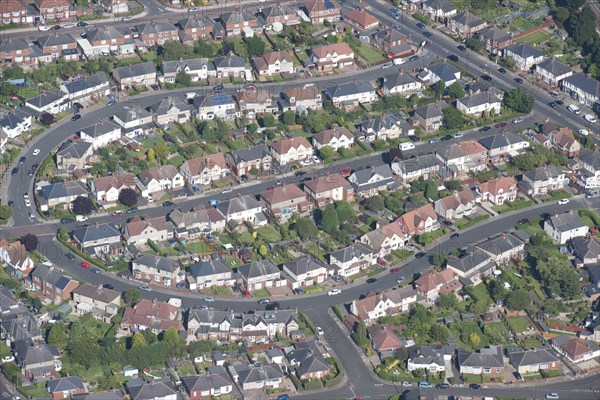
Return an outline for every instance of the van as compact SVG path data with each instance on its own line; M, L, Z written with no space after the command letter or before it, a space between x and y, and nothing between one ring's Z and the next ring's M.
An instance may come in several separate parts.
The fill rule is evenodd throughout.
M80 222L87 221L88 219L88 217L83 215L76 215L75 221Z
M596 198L600 197L600 188L598 189L590 189L586 190L585 194L585 198L589 199Z
M566 108L570 111L577 115L581 113L581 110L576 105L572 104L571 104Z
M590 123L596 123L596 119L593 115L589 114L586 114L584 117L585 120Z
M404 142L406 143L401 143L399 146L401 150L405 151L415 149L415 145L411 142Z
M400 65L404 63L405 63L406 60L404 58L398 57L393 60L393 65Z

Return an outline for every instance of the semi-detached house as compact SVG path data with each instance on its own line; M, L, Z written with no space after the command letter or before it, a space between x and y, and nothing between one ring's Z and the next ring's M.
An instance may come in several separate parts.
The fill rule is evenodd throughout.
M139 175L139 180L143 186L141 189L142 195L146 197L149 194L153 194L165 190L181 189L184 185L184 180L182 176L173 165L164 165L157 167L153 167L143 171Z
M35 42L41 51L42 55L41 58L45 61L49 61L56 60L60 58L71 59L79 59L79 54L77 50L77 42L69 35L55 32L55 33L49 35L38 37Z
M100 120L93 125L83 128L79 132L79 136L81 140L92 143L93 149L98 149L118 140L121 136L121 126L110 120Z
M185 123L190 120L192 113L191 107L179 97L175 96L168 96L153 104L147 107L152 114L157 125L166 128L172 123Z
M189 266L190 276L190 289L194 288L198 289L209 288L213 286L232 286L235 281L232 277L232 269L221 260L208 260L210 261L197 262Z
M322 108L322 96L319 87L313 84L307 84L305 85L293 85L285 88L285 89L282 93L283 100L282 101L281 107L285 110L289 109L298 112L302 112L308 110L308 109L317 110Z
M304 190L307 194L310 200L318 207L322 207L329 203L345 200L349 202L352 202L354 198L354 190L351 184L339 173L335 173L318 177L304 182Z
M519 188L528 195L533 196L542 195L554 190L563 189L568 183L568 179L565 178L565 173L552 164L541 166L528 171L524 172L521 179L518 183Z
M354 143L354 135L344 127L335 126L330 129L324 130L314 135L312 139L314 147L318 150L328 145L333 151L337 151L340 149L351 149Z
M551 216L544 221L544 230L550 237L552 239L560 244L564 244L576 237L583 237L588 234L589 228L582 220L578 214L579 213L571 211L561 214Z
M271 149L271 153L275 161L282 166L307 159L313 156L314 150L308 141L302 136L283 139L272 144Z
M66 83L62 86L62 90L68 93L69 99L72 101L83 101L95 98L99 98L108 95L110 91L110 87L107 75L101 71L93 75L77 80Z
M238 269L238 273L241 275L244 285L249 291L258 290L266 288L283 286L286 284L286 280L281 276L281 272L269 259L261 259L263 260L254 261L248 264L241 265Z
M62 272L62 270L49 263L44 263L39 265L33 270L29 276L31 280L29 284L30 289L35 292L41 297L51 301L55 304L60 304L65 301L70 299L72 293L79 285L79 283Z
M239 196L218 204L217 208L225 217L228 225L234 228L238 225L244 222L248 222L255 226L262 226L266 225L268 221L262 211L262 205L253 197L246 195L242 196Z
M271 170L272 160L272 156L269 149L266 144L259 145L233 151L230 153L232 169L238 177L248 174L253 169L259 172Z
M68 98L68 94L56 88L53 88L25 101L25 111L31 110L36 118L39 118L43 113L56 114L66 111L70 103Z
M561 81L562 89L565 93L581 103L586 105L591 106L600 101L600 81L599 81L588 76L582 72L567 77Z
M192 82L197 82L206 80L208 77L208 70L209 62L207 58L197 58L194 59L163 61L161 67L162 75L161 79L165 82L170 83L175 83L175 80L178 73L184 73L191 78Z
M155 125L153 121L153 115L148 111L138 105L127 105L117 110L113 116L112 120L121 126L123 135L130 138L134 138L136 136L151 134L155 129Z
M183 44L192 44L199 40L206 40L212 37L214 29L214 24L210 19L203 16L196 15L191 17L184 19L178 21L177 25L179 29L179 38Z
M231 120L240 115L235 108L235 103L232 97L223 93L214 93L210 94L193 97L193 105L195 109L197 117L201 120L212 120L216 118L226 120Z
M585 189L593 189L600 188L600 152L594 151L587 149L583 149L577 157L577 159L581 165L581 167L578 172L578 184Z
M134 190L136 188L134 175L130 173L124 173L122 174L115 174L111 176L96 178L91 184L91 192L95 197L97 202L100 203L109 204L117 202L120 191L126 188Z
M156 68L153 61L149 61L143 63L130 65L116 68L112 70L112 76L118 86L119 90L123 90L132 86L148 86L157 83L157 77Z
M16 109L6 114L0 121L0 127L6 134L9 139L13 139L19 136L30 129L32 124L32 116L26 113L19 109Z
M375 90L367 81L361 80L356 82L344 83L328 87L325 92L327 96L332 102L335 107L353 108L361 104L369 104L377 100L377 96Z
M311 57L312 61L316 66L318 70L329 70L335 68L342 68L348 66L354 65L354 52L347 43L341 42L342 43L337 43L325 45L314 46L310 48Z
M28 43L24 40L16 38L8 38L0 41L0 64L28 64L36 60L31 58L32 49L30 48Z
M313 210L313 205L307 198L306 193L295 184L284 184L262 192L260 194L261 199L265 202L267 209L272 216L281 220L286 220L295 214L306 214Z
M491 90L478 93L457 100L456 108L466 114L479 117L487 115L498 115L501 111L501 101Z
M573 71L570 66L559 61L555 59L550 58L545 60L538 63L535 68L534 75L538 78L549 84L553 87L557 87L563 79L573 75Z
M252 63L257 72L261 76L271 76L275 74L285 73L290 74L294 73L295 69L292 57L290 55L288 51L277 51L268 53L261 56L252 57Z
M121 234L113 225L106 223L96 225L89 225L74 229L71 234L71 235L77 246L82 251L84 251L91 255L109 254L120 247Z
M71 182L62 182L46 185L41 188L38 202L42 211L47 211L51 208L63 204L68 209L70 209L72 203L78 196L88 197L86 185L79 181L73 181Z
M149 239L155 242L163 242L167 240L171 233L167 222L163 215L153 218L147 218L143 219L136 217L126 223L123 232L123 236L128 244L133 244L139 246L147 245Z
M132 275L137 279L148 281L153 284L168 286L173 286L184 280L184 274L182 273L181 266L177 261L164 257L151 254L145 254L131 261Z
M185 161L179 168L179 170L186 184L191 187L196 186L201 186L210 185L211 183L220 181L226 177L230 172L223 153L217 153L215 154L211 154Z
M315 259L309 256L302 256L284 263L282 268L289 286L293 289L312 286L312 285L322 283L327 279L328 273L328 269L326 265Z
M113 316L117 314L121 303L121 293L104 287L101 285L94 285L89 283L85 283L73 291L73 302L78 313L80 314L93 313L94 316L104 321L109 321Z
M351 276L360 272L361 269L367 268L375 264L377 260L374 250L369 246L360 242L357 242L333 252L329 254L329 265L334 269L334 274L342 277Z
M506 47L503 51L504 57L508 57L514 60L516 65L520 70L525 71L530 69L538 63L544 60L544 54L539 50L526 43L521 43L512 46Z

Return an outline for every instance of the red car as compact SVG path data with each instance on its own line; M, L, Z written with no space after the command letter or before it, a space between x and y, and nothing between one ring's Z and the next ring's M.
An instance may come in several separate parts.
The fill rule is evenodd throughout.
M599 231L595 228L591 228L589 229L590 233L595 234Z
M351 173L351 169L350 168L347 168L340 170L340 174L345 175L349 175Z
M393 274L399 273L401 269L399 267L395 267L395 268L390 269L390 273Z
M503 128L507 126L507 123L501 122L503 123L499 123L494 126L499 129Z
M90 268L90 263L86 261L82 261L81 263L80 261L80 266L87 269L88 268Z
M123 212L121 211L114 211L112 214L112 216L116 217L124 215L123 214Z
M379 258L377 261L378 264L382 266L386 266L386 263L384 259L383 258Z

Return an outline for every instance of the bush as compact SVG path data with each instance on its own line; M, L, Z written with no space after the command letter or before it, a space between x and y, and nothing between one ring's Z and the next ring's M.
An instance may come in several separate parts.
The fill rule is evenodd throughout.
M152 250L157 254L160 255L162 254L160 250L154 241L148 238L147 243Z
M344 320L344 318L341 312L341 311L337 305L333 305L332 307L335 314L342 323Z
M302 384L295 374L291 373L290 375L290 379L292 382L297 391L303 390L302 389Z
M320 380L316 379L308 381L307 380L303 381L302 382L302 383L304 390L313 390L322 388L323 386Z

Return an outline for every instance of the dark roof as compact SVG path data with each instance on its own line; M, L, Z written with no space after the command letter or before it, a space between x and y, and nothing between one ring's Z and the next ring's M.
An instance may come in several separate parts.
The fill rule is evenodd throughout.
M140 257L134 260L134 263L139 264L162 271L172 273L176 271L180 268L179 264L175 261L171 259L164 257L156 255L150 254L145 254Z
M296 369L296 374L299 376L309 373L313 373L325 371L329 371L330 367L314 341L303 342L295 343L293 349L286 352L286 357L289 361L299 365Z
M377 133L384 129L390 129L394 126L402 123L401 119L395 115L390 113L385 114L381 115L369 119L363 122L359 125L360 130L364 132L372 131Z
M443 63L436 64L428 68L431 73L437 76L442 80L446 82L452 81L457 79L456 75L457 73L460 77L461 71L452 65L445 62L441 62Z
M188 392L191 392L198 391L196 392L205 391L208 389L219 389L225 386L233 385L231 379L227 373L224 371L220 373L210 373L206 375L187 376L182 378L182 382Z
M235 369L238 374L239 381L242 385L246 383L262 382L262 381L279 379L285 377L285 375L278 364L273 363L273 364L262 365L257 367L255 366L244 366L240 367L236 366Z
M129 388L129 392L132 400L147 400L151 399L164 398L168 396L176 395L177 391L173 384L169 381L163 381L159 382L144 383L142 386L136 386Z
M26 100L26 102L39 108L43 108L57 101L66 97L66 93L56 88L53 88L39 95Z
M82 196L87 196L87 190L86 186L82 182L78 181L71 182L50 184L42 187L40 193L43 198L47 200L54 199L58 199L63 197Z
M17 109L12 111L7 114L4 118L0 119L0 127L4 127L8 129L13 129L23 122L27 118L31 116L23 111Z
M550 58L543 61L537 64L536 68L542 69L547 71L551 73L552 75L557 76L561 76L573 70L570 66L559 61L555 59Z
M472 27L478 26L486 22L467 11L463 12L459 13L452 17L450 18L460 24Z
M236 164L240 163L242 161L247 162L261 159L266 156L270 155L267 145L263 144L261 145L253 146L246 148L241 149L231 152L231 156Z
M518 143L525 142L525 139L518 135L512 132L503 132L505 133L490 136L480 139L479 143L489 150L497 149L509 146Z
M547 221L553 226L555 230L562 232L566 232L572 230L585 226L585 223L582 221L577 212L566 212L566 213L555 215L550 217Z
M223 261L219 260L211 260L204 262L198 262L193 264L189 266L190 272L191 277L207 276L231 272L231 268L226 265Z
M506 235L502 234L495 237L489 239L477 245L477 247L482 249L485 251L494 255L498 255L508 251L519 247L524 245L524 242L519 239L510 233Z
M118 129L120 132L121 126L111 120L100 120L90 126L81 129L79 133L84 133L89 136L93 138L97 138L112 132Z
M133 78L133 77L156 73L156 68L153 61L149 61L138 64L134 64L129 66L119 67L112 70L113 77L118 80L126 78Z
M317 270L321 268L327 268L322 263L315 259L311 257L307 256L301 256L291 261L289 261L283 264L283 267L286 268L290 271L296 276L307 273L311 271Z
M238 272L247 280L253 278L276 273L280 272L278 268L270 260L264 259L263 260L255 261L248 264L241 265L238 269Z
M539 181L547 180L551 178L555 178L563 174L555 165L551 164L546 164L548 165L541 166L525 172L523 176L534 182Z
M419 107L415 110L415 114L419 114L422 118L427 119L436 117L440 117L443 115L442 110L449 105L444 101L436 103L432 103Z
M374 250L368 246L364 244L356 242L348 246L335 251L330 254L330 257L333 257L341 262L347 262L353 259L354 257L359 258L363 257L365 255L374 255Z
M87 152L92 145L92 143L86 141L80 140L73 141L69 140L61 145L56 154L64 158L75 158L79 159Z
M44 264L39 264L31 273L32 278L37 278L42 281L50 284L60 290L64 290L70 282L76 282L68 276L63 273L63 271L50 265Z
M454 256L450 256L447 261L447 265L459 270L465 273L472 271L482 264L491 261L491 256L482 250L477 247L471 254L467 254L459 258Z
M488 348L484 348L477 352L473 353L460 349L457 352L458 363L459 367L466 366L470 367L499 368L504 367L504 365L501 346L491 346Z
M79 243L90 242L108 238L120 237L121 236L118 230L111 225L107 223L102 223L97 226L95 225L90 225L79 228L73 230L72 235Z
M0 53L8 52L9 53L13 51L23 50L29 48L29 46L25 40L17 38L13 38L9 37L9 38L5 39L0 42Z
M567 83L579 89L592 96L596 97L600 97L600 81L594 79L588 76L582 72L580 72L565 78L562 82L563 86Z
M75 39L73 39L70 35L62 33L57 33L56 33L45 36L37 37L37 43L41 48L50 46L52 47L56 46L56 47L65 45L70 44L76 43Z
M329 86L325 91L329 98L344 96L368 92L372 92L375 90L368 82L363 80L360 80L355 82L350 82Z
M395 87L401 86L412 83L417 82L416 78L409 74L402 71L400 71L394 74L384 77L384 81L383 86L389 90Z
M50 393L63 392L67 391L70 392L76 390L84 390L86 389L80 377L76 376L69 376L61 378L54 379L48 382L48 389Z
M485 28L478 32L478 36L489 39L499 43L507 41L511 39L511 35L507 32L498 28L494 27Z
M94 88L98 86L105 85L108 87L108 80L107 76L104 72L100 71L93 75L79 80L66 83L65 86L67 92L71 94L90 89Z
M239 56L230 55L228 56L216 57L213 62L215 69L224 68L245 68L246 64L244 58Z
M501 101L496 94L490 91L484 91L470 95L458 100L459 101L468 108L474 107L485 104L500 103Z
M217 208L222 214L226 216L254 209L261 210L261 205L255 198L245 195L240 197L236 197L224 202L218 203Z
M584 163L592 167L596 171L600 171L600 152L587 149L582 149L577 158Z
M526 43L521 43L505 48L505 52L508 51L524 58L531 58L529 57L537 58L543 56L543 53L539 50Z

